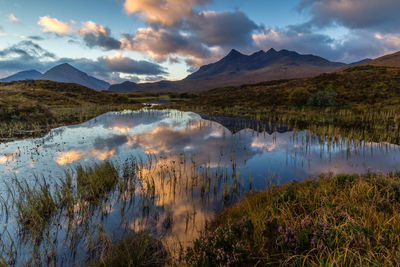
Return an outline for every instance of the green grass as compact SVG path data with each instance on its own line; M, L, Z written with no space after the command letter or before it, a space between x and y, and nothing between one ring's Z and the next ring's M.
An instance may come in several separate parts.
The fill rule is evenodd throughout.
M164 266L169 262L168 254L163 245L159 240L146 233L132 233L121 240L112 244L110 248L108 248L106 253L94 262L89 264L90 267L115 267L124 266L128 267L145 266Z
M85 168L81 166L76 167L76 171L77 189L82 198L88 201L97 201L107 196L116 186L119 178L119 174L117 169L112 163L108 162L103 162L105 163L94 165L96 166Z
M246 265L269 266L267 265L293 266L399 266L400 259L400 173L383 175L370 173L365 175L351 175L323 176L316 180L309 180L301 183L295 182L281 186L274 186L264 192L252 193L244 200L225 210L215 218L209 227L187 252L186 258L190 265L199 266L225 264L229 260L233 266Z
M49 184L44 179L40 180L36 177L36 183L33 187L26 182L21 182L15 181L15 185L17 190L17 197L14 202L16 209L18 223L24 232L30 232L37 238L46 225L47 226L50 219L57 211L57 200L51 193Z
M36 178L36 182L33 186L25 182L20 182L16 180L10 185L8 185L8 191L13 198L13 202L17 215L17 221L22 232L32 232L36 239L40 239L44 228L50 224L57 214L64 213L68 215L71 220L82 216L88 219L91 214L87 213L88 207L91 206L102 208L102 203L106 201L111 193L116 190L118 185L123 184L125 188L118 188L121 194L130 189L128 185L132 183L135 178L133 173L128 177L120 175L117 167L111 162L106 161L102 163L89 167L76 166L75 169L65 173L64 177L60 179L58 184L51 186L43 179ZM128 171L135 172L134 168ZM76 210L77 206L80 209ZM2 204L7 205L7 203Z

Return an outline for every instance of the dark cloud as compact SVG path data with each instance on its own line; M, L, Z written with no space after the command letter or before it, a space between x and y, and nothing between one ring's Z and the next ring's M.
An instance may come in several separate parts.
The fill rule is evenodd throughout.
M121 42L115 38L111 37L111 33L110 29L101 25L95 23L91 21L88 21L82 24L85 25L78 31L83 38L84 42L87 46L91 48L96 47L100 47L106 50L118 50L121 46Z
M52 53L44 49L39 45L30 41L21 41L20 43L2 50L0 50L0 76L7 76L16 72L29 69L34 69L43 72L57 65L64 63L69 63L81 70L101 79L104 79L113 82L119 82L125 79L122 74L127 74L128 79L135 80L137 77L131 74L155 76L166 74L166 72L160 65L145 61L136 61L118 54L114 56L107 56L101 57L95 60L84 58L73 59L69 58L58 58Z
M160 75L157 75L153 76L148 76L143 80L147 82L152 82L159 81L165 79L165 77Z
M149 75L168 74L160 65L146 61L137 61L117 54L117 55L110 57L103 57L98 59L99 63L106 66L115 72L127 73L128 74Z
M373 29L385 32L399 32L400 18L399 14L400 8L400 0L302 0L299 6L299 10L304 11L304 10L309 11L312 17L310 21L310 24L320 27L329 26L336 24L344 26L351 29Z
M241 11L229 12L223 12L207 11L205 12L201 12L188 18L187 26L191 33L194 36L208 46L219 46L233 48L241 48L252 44L252 32L260 28Z
M42 41L46 39L40 36L25 36L25 38L30 40L37 41Z
M100 47L106 50L110 50L119 49L121 45L121 43L117 40L111 37L101 34L88 33L83 36L83 39L86 45L91 48L96 47Z

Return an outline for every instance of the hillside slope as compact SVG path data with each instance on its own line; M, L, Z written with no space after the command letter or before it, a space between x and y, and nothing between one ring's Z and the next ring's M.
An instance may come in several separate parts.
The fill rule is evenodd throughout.
M223 87L199 93L198 97L192 100L191 104L196 105L216 106L220 107L245 106L250 105L255 108L258 107L291 106L289 99L290 93L297 88L305 88L310 94L324 89L330 86L334 89L337 94L337 100L338 106L355 105L373 105L377 103L396 103L400 104L400 68L367 66L358 66L332 73L327 73L311 78L306 78L286 80L279 80L239 86Z
M370 61L362 63L361 65L383 66L388 67L395 67L400 68L400 52L399 52L391 54L387 55L386 55Z

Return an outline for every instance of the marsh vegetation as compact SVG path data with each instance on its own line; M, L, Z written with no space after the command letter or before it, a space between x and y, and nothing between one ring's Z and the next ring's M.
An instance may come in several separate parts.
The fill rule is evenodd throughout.
M3 262L12 265L40 264L105 266L123 264L135 266L139 264L181 264L198 265L207 264L196 257L206 252L210 264L246 264L275 262L277 253L289 257L300 255L298 261L285 260L280 264L297 263L315 253L319 255L314 262L331 260L319 248L300 246L291 241L287 250L277 245L259 254L262 248L249 246L266 240L254 239L262 229L268 232L265 220L290 228L290 239L320 224L333 221L324 215L315 215L323 209L317 205L321 194L327 193L322 203L328 207L336 205L335 192L341 192L336 186L324 192L325 183L337 179L334 175L315 181L301 182L285 185L294 179L300 180L315 176L323 170L364 172L394 169L398 163L399 147L388 143L374 143L332 136L322 137L310 131L297 131L284 125L256 120L206 116L176 111L141 110L141 111L108 113L81 125L61 128L43 138L19 141L0 145L5 155L0 156L0 165L3 169L3 180L7 180L1 203L3 229L0 248ZM254 205L254 209L272 210L276 213L260 216L260 222L248 216L230 217L220 224L230 207L248 195L264 189L272 195L285 191L275 204L261 202ZM295 223L304 214L316 217L311 228L303 229ZM370 178L395 180L398 175L372 175L352 177L357 181ZM374 203L376 196L368 194L360 203ZM221 245L226 249L221 255L215 254ZM313 185L305 194L304 184ZM33 176L32 167L42 171ZM303 197L315 201L310 204L305 203ZM288 217L278 217L286 211ZM345 210L348 206L341 206L337 209ZM223 209L223 214L213 219ZM232 245L240 238L239 245ZM255 250L250 255L248 249Z

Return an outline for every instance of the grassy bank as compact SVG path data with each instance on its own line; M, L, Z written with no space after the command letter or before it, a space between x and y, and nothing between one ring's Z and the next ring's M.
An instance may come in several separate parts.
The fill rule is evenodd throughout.
M186 259L189 264L195 266L254 266L266 266L270 265L291 266L399 266L400 259L400 173L383 175L380 174L323 176L316 180L311 180L299 183L294 182L283 186L275 186L264 192L253 193L244 200L232 207L227 209L214 219L210 226L186 253Z

